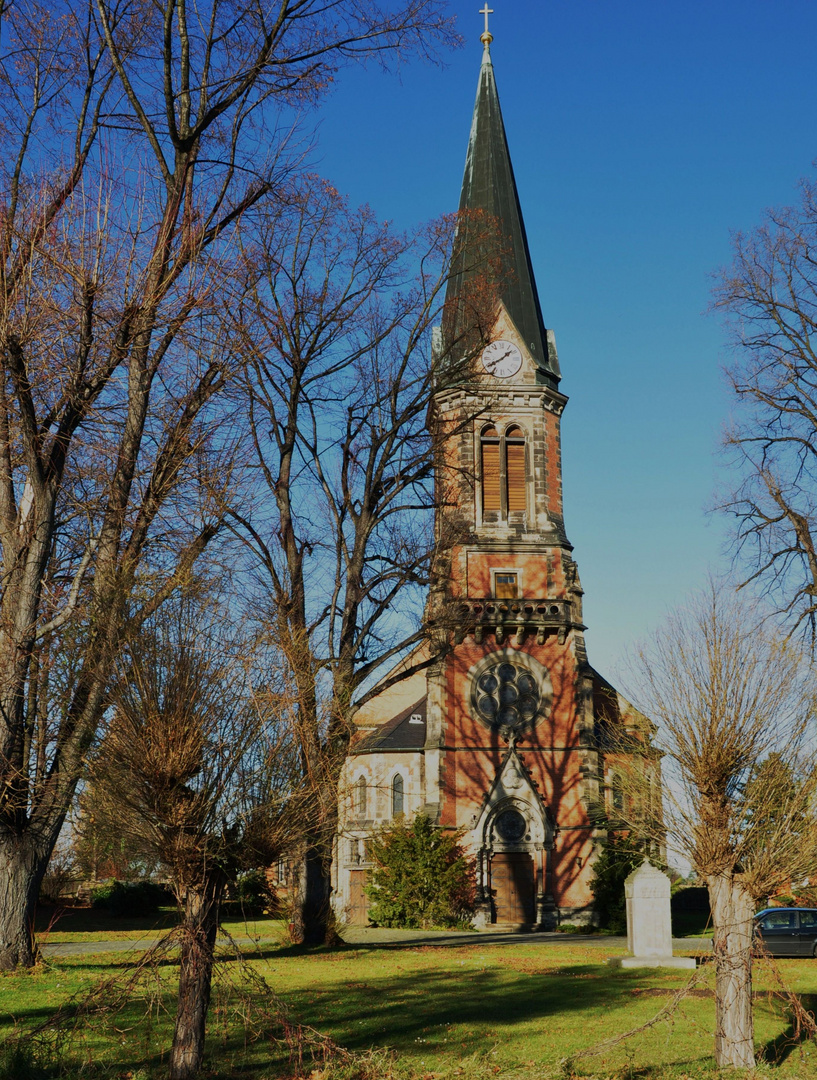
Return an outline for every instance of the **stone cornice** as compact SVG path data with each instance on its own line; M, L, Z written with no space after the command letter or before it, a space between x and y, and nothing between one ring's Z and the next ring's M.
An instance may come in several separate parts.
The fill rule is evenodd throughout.
M491 413L501 410L512 412L522 409L545 409L560 417L568 401L568 397L551 387L527 383L504 385L494 382L490 385L480 386L455 386L438 391L434 396L432 407L445 414L455 409L467 414L472 411L476 417L490 408Z
M454 627L454 641L459 644L467 634L473 634L476 642L480 644L488 633L492 633L500 645L510 636L515 637L517 645L521 645L529 634L536 634L537 644L543 644L548 633L557 632L559 643L563 644L570 630L584 631L587 627L574 617L573 604L569 599L559 598L525 599L458 598L448 600L434 620L438 625Z

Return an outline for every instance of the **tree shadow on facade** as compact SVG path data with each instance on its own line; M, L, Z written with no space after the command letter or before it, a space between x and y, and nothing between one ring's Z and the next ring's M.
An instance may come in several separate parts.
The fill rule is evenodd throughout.
M518 851L528 851L534 859L536 896L552 898L557 907L571 909L587 875L586 865L591 854L593 826L588 814L589 798L597 795L587 787L591 772L578 725L574 658L559 647L554 635L536 655L551 675L553 694L548 713L533 729L521 732L515 740L517 757L539 799L548 822L544 856L521 836ZM449 800L471 802L484 791L483 807L510 747L497 730L487 730L463 717L460 729L450 733L457 750L446 770ZM465 685L467 681L468 656L459 667L455 662L455 682ZM521 790L515 794L508 793L504 803L517 803L525 814L525 796ZM484 859L488 863L488 837L483 837ZM528 881L519 881L517 893L524 893ZM518 865L513 872L524 876L525 870ZM487 864L483 869L483 878L488 879ZM497 909L493 916L503 921ZM522 918L507 921L527 921Z

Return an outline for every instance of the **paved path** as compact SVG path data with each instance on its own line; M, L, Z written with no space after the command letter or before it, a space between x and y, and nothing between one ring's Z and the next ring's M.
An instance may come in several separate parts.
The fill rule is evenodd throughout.
M419 931L363 927L349 927L344 934L347 945L363 948L450 947L496 945L567 945L571 944L613 949L626 948L626 938L597 935L546 933ZM52 957L88 955L111 952L144 952L160 939L151 936L136 940L101 938L97 940L66 943L46 943L43 948L44 955ZM674 952L711 952L712 945L709 939L684 938L672 940ZM280 937L264 937L260 938L236 937L236 941L247 951L283 946Z

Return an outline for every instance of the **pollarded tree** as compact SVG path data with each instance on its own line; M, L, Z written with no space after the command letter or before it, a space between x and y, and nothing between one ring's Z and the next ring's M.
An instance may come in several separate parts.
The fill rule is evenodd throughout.
M172 1080L183 1080L198 1074L202 1060L220 908L227 886L235 883L242 869L269 866L284 850L290 776L287 767L291 734L285 718L289 697L265 664L264 687L260 692L253 686L254 647L231 625L223 605L207 590L195 597L173 596L125 645L112 698L113 718L89 769L95 805L108 818L118 815L120 836L130 848L159 863L176 893L181 913L178 999L169 1067Z
M708 888L713 921L716 980L716 1065L750 1068L754 1065L752 1002L752 919L757 903L791 883L817 874L817 779L808 753L814 715L808 668L799 652L762 619L754 606L738 602L732 589L712 584L707 592L670 618L638 656L639 704L658 726L654 743L663 753L664 800L662 808L639 796L640 771L636 760L623 781L639 811L637 825L685 856ZM763 800L775 809L771 817L757 813L760 783Z
M217 531L230 474L230 429L221 396L236 368L222 319L240 267L237 236L250 209L276 193L282 171L291 169L280 134L281 109L303 108L325 91L342 63L371 56L383 61L448 42L452 32L437 0L404 0L382 6L373 0L299 0L142 4L124 0L72 0L54 7L28 0L3 7L0 61L0 123L5 137L0 176L0 543L0 969L33 962L32 909L40 880L72 799L86 750L103 715L124 621L148 617L180 584Z

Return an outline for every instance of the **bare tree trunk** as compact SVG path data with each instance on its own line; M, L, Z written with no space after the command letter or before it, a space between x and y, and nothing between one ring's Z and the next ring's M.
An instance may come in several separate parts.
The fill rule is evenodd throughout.
M40 858L27 837L18 838L10 837L0 842L0 970L12 970L18 967L31 967L37 957L33 935L33 924L37 896L47 860Z
M206 1019L210 998L215 946L219 917L219 909L225 881L220 873L209 877L202 886L188 889L185 901L185 916L182 928L183 936L181 953L177 1012L169 1069L170 1080L187 1080L198 1075L203 1061Z
M707 880L714 927L714 953L716 976L716 1012L715 1057L717 1067L755 1068L752 1004L752 939L754 902L735 875L710 875Z
M331 887L332 853L325 843L320 841L310 841L300 856L294 877L289 932L293 943L311 945L335 944L340 941L331 905Z

